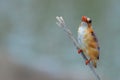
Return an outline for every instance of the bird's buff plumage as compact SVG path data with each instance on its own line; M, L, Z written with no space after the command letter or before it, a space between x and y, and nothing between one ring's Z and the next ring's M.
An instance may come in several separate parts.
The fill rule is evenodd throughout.
M90 62L90 60L95 68L98 66L96 65L98 58L99 60L99 46L98 41L94 32L92 28L92 26L91 19L85 16L82 16L81 22L82 21L78 29L78 41L81 46L81 48L82 50L89 59L89 63Z

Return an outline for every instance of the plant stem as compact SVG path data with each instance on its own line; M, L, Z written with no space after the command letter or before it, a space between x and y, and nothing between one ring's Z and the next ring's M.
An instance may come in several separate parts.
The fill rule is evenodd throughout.
M62 17L58 17L58 15L56 18L58 22L55 23L60 27L64 29L63 30L68 34L68 36L73 42L77 50L81 49L80 48L80 45L76 39L74 37L72 33L68 27L69 26L66 26L64 19ZM96 78L98 80L100 80L100 78L98 74L96 72L92 64L90 62L88 65L91 70ZM85 61L88 60L84 53L82 53L84 52L80 53L83 58Z

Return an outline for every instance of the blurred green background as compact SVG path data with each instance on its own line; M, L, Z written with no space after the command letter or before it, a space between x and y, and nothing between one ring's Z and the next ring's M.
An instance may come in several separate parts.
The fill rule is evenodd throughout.
M63 16L65 23L71 27L69 27L73 33L73 34L77 39L77 30L80 23L81 15L85 15L91 18L93 22L93 27L99 40L100 45L101 49L100 54L100 59L98 63L98 66L96 70L102 79L103 80L120 80L120 62L119 64L120 50L119 44L120 38L120 0L0 0L0 47L1 56L1 61L0 65L4 65L0 70L4 70L0 73L2 76L6 69L4 66L6 66L11 65L11 69L12 68L14 64L27 65L27 67L31 67L37 71L40 71L40 73L45 73L45 75L48 74L52 77L62 80L91 80L95 79L95 78L90 69L86 66L84 61L82 57L78 55L75 47L72 42L68 37L63 30L56 25L56 16ZM47 79L42 79L40 76L39 79L32 79L35 80L50 80L49 78ZM7 59L3 57L7 56ZM9 65L6 61L6 59L9 63ZM9 68L8 71L9 73Z

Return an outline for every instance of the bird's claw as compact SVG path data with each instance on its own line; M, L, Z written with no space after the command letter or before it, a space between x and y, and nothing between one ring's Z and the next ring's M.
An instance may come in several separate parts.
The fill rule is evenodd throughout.
M83 52L80 48L78 51L78 55L79 54L82 52Z
M86 60L85 64L88 65L90 63L91 59L87 60Z

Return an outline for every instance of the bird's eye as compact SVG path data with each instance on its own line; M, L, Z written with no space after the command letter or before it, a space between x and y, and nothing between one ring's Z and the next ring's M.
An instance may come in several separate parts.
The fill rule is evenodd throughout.
M87 21L90 23L92 23L92 20Z

